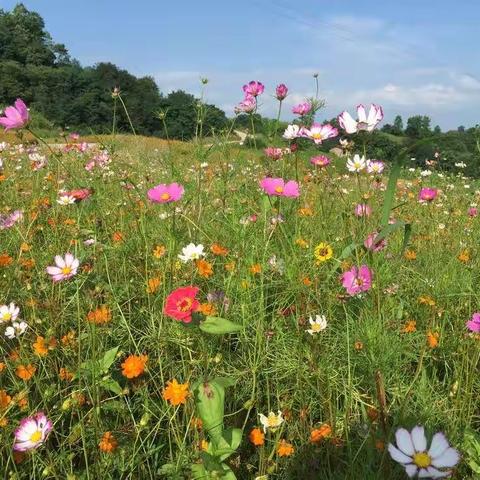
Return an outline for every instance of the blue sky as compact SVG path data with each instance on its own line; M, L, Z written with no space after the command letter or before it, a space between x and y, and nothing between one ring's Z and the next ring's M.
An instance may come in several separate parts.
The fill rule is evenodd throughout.
M313 73L319 72L320 93L328 104L320 116L330 118L345 109L352 111L356 104L373 102L383 105L387 122L398 113L403 115L424 114L431 116L433 125L438 124L444 129L480 124L480 50L478 46L478 22L480 18L480 0L464 0L456 3L444 0L329 0L304 0L295 2L284 0L185 0L181 1L147 0L128 1L84 0L75 3L56 0L25 0L23 4L42 15L55 41L65 43L71 54L84 65L109 60L137 75L152 75L163 93L180 88L198 94L200 90L200 76L209 78L206 97L232 115L234 106L242 97L241 86L249 80L261 80L269 93L261 99L264 114L273 115L275 106L271 96L276 84L283 82L289 86L291 94L286 101L289 107L313 93ZM0 8L10 9L17 2L0 0ZM289 119L288 107L284 118Z

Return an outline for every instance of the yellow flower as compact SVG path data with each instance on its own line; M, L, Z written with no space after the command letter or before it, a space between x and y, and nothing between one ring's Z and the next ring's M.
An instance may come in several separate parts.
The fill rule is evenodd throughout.
M331 246L324 242L322 242L316 246L314 250L314 255L317 264L323 263L323 262L327 261L332 258L333 254L333 250Z

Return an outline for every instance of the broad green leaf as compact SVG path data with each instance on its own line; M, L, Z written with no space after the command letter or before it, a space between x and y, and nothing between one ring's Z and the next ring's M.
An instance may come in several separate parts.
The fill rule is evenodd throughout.
M99 386L100 386L106 390L110 391L118 395L121 395L123 391L118 382L110 378L106 378L108 379L104 379L99 382Z
M108 370L113 363L115 361L117 352L118 352L118 346L112 349L108 350L100 361L100 367L103 372L109 371Z
M218 317L214 317L208 316L204 321L200 323L200 329L206 333L215 334L222 334L233 333L241 331L244 328L240 325L225 319Z
M217 445L222 438L224 409L224 387L217 382L213 381L199 383L199 385L194 389L195 402L199 417L201 418L205 429L208 433L211 439Z

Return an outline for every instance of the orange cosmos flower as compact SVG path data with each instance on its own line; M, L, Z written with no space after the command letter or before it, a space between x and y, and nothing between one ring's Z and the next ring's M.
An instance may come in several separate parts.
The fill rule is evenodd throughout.
M174 406L186 403L186 400L189 395L188 386L189 388L189 383L179 384L174 378L172 381L168 381L166 386L163 391L162 395L164 399Z
M163 245L158 245L154 248L153 252L153 256L157 259L158 259L162 258L165 255L166 251L166 247Z
M45 338L41 336L37 336L36 342L33 343L33 349L36 354L40 356L46 356L48 353L48 348L46 344Z
M217 313L216 309L214 305L210 303L204 303L200 304L197 311L201 313L206 316L213 316Z
M213 269L212 264L202 259L196 261L196 265L198 270L198 272L201 277L208 278L213 275Z
M262 269L261 265L259 264L253 264L250 268L250 273L254 275L259 274L261 273Z
M408 320L402 330L402 333L412 333L416 331L416 321L414 320Z
M416 260L417 256L416 252L412 250L406 250L404 254L404 256L406 259L411 261Z
M25 366L24 365L20 365L16 368L16 372L15 372L18 377L23 380L26 381L30 380L33 375L34 375L36 371L36 367L30 364L29 364Z
M74 375L68 369L64 368L60 368L59 372L59 376L61 380L67 381L71 381L73 379Z
M106 431L103 435L99 445L100 450L106 453L111 453L117 448L118 444L118 442L110 431Z
M111 319L111 310L105 305L103 305L98 308L94 310L89 312L87 316L87 320L92 323L99 324L103 324L108 323Z
M439 344L439 333L437 332L433 332L429 331L427 334L427 342L430 348L436 348Z
M124 237L123 233L119 231L117 231L112 234L112 241L115 243L119 243L123 241Z
M144 355L136 356L138 355L129 355L121 365L122 369L122 373L125 377L130 379L135 378L139 376L144 373L145 367L148 360L148 356Z
M5 267L10 265L13 261L12 257L11 257L6 253L4 253L0 255L0 267Z
M470 254L468 250L463 250L457 257L460 262L467 264L470 260Z
M231 261L233 262L229 262L224 265L225 270L229 272L233 272L235 269L235 262Z
M277 448L277 454L281 457L285 457L290 456L294 453L294 449L293 445L289 443L284 439L282 439L278 445Z
M310 442L313 443L320 443L322 440L330 435L332 431L331 427L327 424L323 424L318 428L312 430L310 436Z
M210 248L211 251L214 255L223 256L227 255L229 251L228 249L224 247L217 243L214 243Z
M249 438L250 442L255 446L260 446L264 445L264 442L265 436L261 429L259 428L254 428L250 431Z
M149 294L153 294L158 291L159 288L161 284L161 279L157 277L154 277L149 279L148 278L146 292Z
M11 396L7 394L8 393L4 390L0 390L0 409L6 409L10 403L11 401Z

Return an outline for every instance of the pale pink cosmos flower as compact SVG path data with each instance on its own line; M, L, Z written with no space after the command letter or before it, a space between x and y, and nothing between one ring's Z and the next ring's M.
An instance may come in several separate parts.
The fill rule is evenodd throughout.
M368 236L365 240L364 243L365 248L366 248L371 251L376 252L383 250L386 246L388 241L384 238L376 242L375 243L376 236L377 238L379 232L375 231L369 235Z
M45 442L49 434L53 430L53 425L43 412L39 412L34 415L21 420L20 425L15 431L15 442L13 448L14 450L23 452L37 448Z
M479 312L475 312L472 316L471 320L466 322L466 325L469 330L474 333L479 333L480 335L480 314Z
M338 130L329 124L322 125L318 123L313 123L310 129L304 128L302 130L302 136L313 140L315 144L321 144L325 140L338 136Z
M279 84L276 88L276 97L279 101L283 101L287 96L288 92L288 89L286 85L284 84Z
M438 193L438 189L425 187L420 190L419 195L418 197L421 202L428 202L433 201L436 197Z
M315 166L322 167L322 168L328 166L331 162L331 161L327 156L323 155L318 155L320 156L315 156L310 158L310 163Z
M173 183L169 184L160 184L151 189L148 190L147 195L150 201L157 203L168 203L180 200L184 193L184 187L177 183Z
M72 254L66 252L65 257L58 255L55 256L55 262L56 266L48 266L46 269L47 273L51 276L54 282L62 281L70 278L76 275L79 264L79 260L75 258Z
M376 160L367 160L366 164L367 168L367 172L371 174L381 174L384 170L385 166L383 162Z
M338 121L340 125L348 134L352 134L362 130L372 131L383 118L383 112L382 107L374 104L371 104L368 116L367 114L364 105L357 105L357 121L346 111L343 111L338 117Z
M256 108L256 101L255 97L251 96L246 96L235 108L235 113L252 113Z
M282 158L284 152L283 152L282 148L276 147L268 147L264 149L264 151L265 155L273 160L277 160L281 158Z
M4 127L6 131L13 129L22 128L28 123L30 118L28 110L25 104L22 99L17 99L14 104L14 106L10 106L5 109L4 114L5 116L0 118L0 124Z
M367 291L371 288L372 280L372 273L367 265L363 265L359 268L354 266L348 271L344 272L342 276L341 275L342 284L345 289L350 296L354 296L363 292Z
M283 134L283 138L287 140L293 140L301 136L302 136L302 129L300 126L293 124L289 124L291 125L288 125Z
M289 197L294 198L299 197L299 187L297 182L292 180L285 182L285 180L281 178L276 178L266 177L260 181L260 185L263 190L269 195Z
M372 212L372 211L371 207L367 204L357 204L355 208L355 215L359 217L370 216Z
M15 210L14 212L10 214L0 215L0 230L7 229L13 227L15 224L23 219L23 212L20 210Z
M264 91L264 86L261 82L257 81L250 81L249 83L243 86L243 90L244 92L246 97L249 96L255 97L262 94Z
M293 113L298 115L303 116L309 113L312 109L312 105L308 102L304 102L297 105L292 108Z

